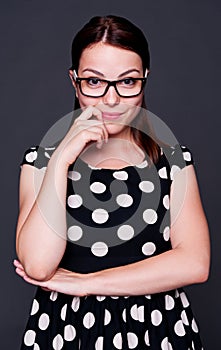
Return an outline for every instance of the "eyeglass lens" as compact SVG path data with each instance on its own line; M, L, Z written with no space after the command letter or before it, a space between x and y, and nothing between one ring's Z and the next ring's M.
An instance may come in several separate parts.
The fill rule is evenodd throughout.
M103 95L108 86L108 82L103 81L96 78L88 78L90 79L80 81L82 92L84 94L96 97L99 96ZM115 89L116 87L118 93L122 96L131 96L136 95L140 93L143 85L142 80L137 80L130 78L129 78L115 82Z

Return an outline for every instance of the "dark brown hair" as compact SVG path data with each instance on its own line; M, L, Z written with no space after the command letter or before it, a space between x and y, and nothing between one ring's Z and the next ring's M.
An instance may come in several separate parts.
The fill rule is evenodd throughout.
M89 22L85 24L83 28L77 33L73 40L71 53L72 57L72 65L69 69L78 71L79 62L83 50L101 41L107 44L132 51L138 54L141 58L143 66L143 73L145 73L146 67L149 71L150 65L149 45L142 31L127 19L119 16L111 15L106 16L98 16L91 18ZM132 138L137 145L147 153L153 163L157 162L160 155L160 140L158 140L152 129L149 121L144 98L143 97L142 107L131 128L131 134ZM76 97L75 102L74 110L80 109L79 100Z

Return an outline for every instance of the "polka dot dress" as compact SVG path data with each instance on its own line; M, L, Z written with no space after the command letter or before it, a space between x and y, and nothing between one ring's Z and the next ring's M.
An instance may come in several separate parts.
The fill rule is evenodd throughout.
M91 166L78 157L68 170L66 210L67 214L67 246L59 267L81 273L88 273L135 262L150 258L171 249L170 234L170 186L176 175L183 168L194 163L191 151L187 147L178 145L162 148L158 163L150 166L148 156L139 164L117 169L100 168ZM190 303L183 288L150 295L124 296L112 296L92 295L85 297L72 296L55 292L48 292L38 287L31 304L29 316L22 340L20 350L113 350L117 349L152 350L202 350L198 326L191 309ZM26 150L21 165L28 164L44 171L55 147L34 146Z

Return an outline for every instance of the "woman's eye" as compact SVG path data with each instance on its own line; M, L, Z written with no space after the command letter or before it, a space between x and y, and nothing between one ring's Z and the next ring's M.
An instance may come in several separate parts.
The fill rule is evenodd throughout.
M132 78L127 78L123 80L122 79L122 83L125 85L126 85L130 86L135 84L135 80Z
M98 78L88 78L87 81L88 85L95 86L101 85L99 84L101 83L100 80Z

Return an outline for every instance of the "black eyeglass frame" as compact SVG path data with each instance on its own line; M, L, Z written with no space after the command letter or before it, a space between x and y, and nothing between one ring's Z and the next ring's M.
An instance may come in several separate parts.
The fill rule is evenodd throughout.
M130 79L128 78L126 78L118 80L110 81L111 80L100 79L99 77L99 81L104 82L108 84L103 94L98 96L94 96L83 93L81 86L81 81L83 81L91 79L91 77L89 78L82 78L78 77L76 72L77 71L73 70L73 78L80 88L80 91L84 96L94 98L99 98L105 96L110 86L114 86L115 90L120 97L125 98L131 98L140 95L143 90L147 80L147 78L150 72L146 69L145 76L146 77L139 78L129 78L138 81L137 80L143 81L142 82L140 92L134 95L127 96L121 95L117 89L117 88L116 84L125 80L126 79Z

